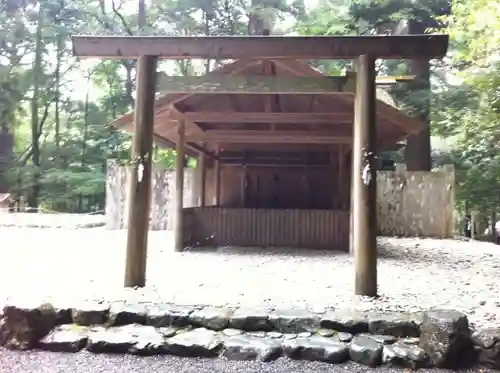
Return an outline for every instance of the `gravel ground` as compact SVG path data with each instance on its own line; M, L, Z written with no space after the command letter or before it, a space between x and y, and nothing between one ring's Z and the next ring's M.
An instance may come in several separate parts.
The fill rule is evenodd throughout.
M382 367L374 369L352 363L340 365L333 365L315 362L295 361L283 358L271 363L263 363L251 361L228 361L221 359L189 359L170 356L148 357L139 357L128 355L93 355L85 353L71 354L64 354L44 352L17 352L0 350L0 372L5 373L65 373L69 372L78 373L191 373L253 373L257 372L264 373L397 373L409 372L408 370ZM420 373L442 373L451 371L435 369L419 369ZM489 373L494 371L484 369L473 369L462 372L479 373L477 372Z
M50 300L70 303L85 298L115 300L173 302L181 304L242 305L263 305L273 307L308 307L315 311L330 307L339 309L413 311L435 307L453 308L466 312L475 326L500 325L500 247L489 243L446 240L381 238L379 253L379 280L380 298L374 300L353 296L353 271L352 258L345 253L304 250L223 248L217 250L172 253L172 235L167 232L151 232L149 242L148 287L135 291L122 289L126 231L108 231L103 228L77 229L0 228L0 285L0 300L8 297Z

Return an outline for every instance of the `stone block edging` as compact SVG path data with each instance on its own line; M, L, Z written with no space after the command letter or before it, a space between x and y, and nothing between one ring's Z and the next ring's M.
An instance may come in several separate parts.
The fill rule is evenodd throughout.
M119 303L109 304L90 302L71 308L55 308L50 303L37 306L5 305L0 321L0 345L13 349L38 349L54 351L75 352L85 349L95 353L126 353L142 355L171 354L182 356L212 357L223 356L228 359L272 361L281 356L297 359L339 363L349 360L373 367L383 364L410 368L437 367L454 369L479 363L489 368L500 369L500 329L471 330L466 316L458 311L448 310L431 310L420 313L396 313L384 314L331 311L320 314L301 309L277 310L184 306L168 304L131 304Z

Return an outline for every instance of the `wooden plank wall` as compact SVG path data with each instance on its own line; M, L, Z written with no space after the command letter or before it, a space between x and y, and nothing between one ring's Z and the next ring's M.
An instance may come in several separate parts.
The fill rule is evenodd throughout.
M320 167L289 167L247 166L247 170L243 171L243 167L224 165L221 169L220 205L224 207L231 207L299 209L349 209L350 181L345 179L339 180L336 170L328 166ZM207 174L206 201L208 205L212 205L215 200L214 179L213 169L208 169ZM247 188L245 192L242 186L244 172L246 172L246 180ZM243 193L246 193L246 204L243 203ZM350 175L347 169L344 174Z
M195 246L223 246L227 245L267 247L285 247L342 250L347 251L349 239L349 211L325 210L286 209L250 209L205 207L185 209L186 243Z

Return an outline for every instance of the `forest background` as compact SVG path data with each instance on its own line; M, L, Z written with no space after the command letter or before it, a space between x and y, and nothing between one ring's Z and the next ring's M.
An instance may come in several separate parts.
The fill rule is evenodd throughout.
M106 162L110 158L129 159L131 138L107 124L132 109L134 104L136 62L128 60L78 60L72 56L70 35L81 34L135 35L139 33L154 35L230 35L261 34L266 28L279 35L365 35L419 33L447 33L451 36L449 54L443 61L431 61L429 75L415 61L386 61L377 65L379 75L416 74L415 83L398 83L386 89L398 106L410 115L418 116L429 122L429 129L405 149L384 156L397 161L407 161L410 168L425 170L447 163L455 163L457 179L457 207L493 214L500 205L500 10L500 2L484 0L177 0L152 0L146 4L145 20L141 22L138 13L141 0L0 0L0 21L4 25L0 31L0 132L13 138L13 149L9 151L8 141L0 142L0 185L16 196L22 196L33 209L62 212L87 212L103 210L105 202ZM170 75L200 75L218 66L216 61L186 61L161 62L159 69ZM328 75L340 75L352 68L351 61L311 61ZM175 150L155 148L155 161L166 167L173 167ZM423 146L429 148L428 152L417 151Z

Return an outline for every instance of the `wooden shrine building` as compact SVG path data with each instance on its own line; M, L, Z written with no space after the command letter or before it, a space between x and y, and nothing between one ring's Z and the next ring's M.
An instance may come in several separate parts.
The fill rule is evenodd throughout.
M376 188L377 152L388 149L403 139L422 130L422 124L375 97L375 59L441 58L447 51L448 37L441 35L419 35L414 36L322 37L284 37L262 36L230 37L138 37L78 36L73 38L75 54L81 57L139 58L136 111L115 121L115 125L133 131L134 135L129 207L126 286L144 285L151 181L151 156L153 140L177 149L175 246L178 251L191 245L297 246L348 250L350 231L355 262L356 293L375 296L377 292L376 265ZM168 77L156 83L157 58L181 59L192 58L231 60L204 77ZM198 158L200 201L199 207L183 208L184 154ZM304 61L319 59L356 59L356 72L342 77L327 77ZM164 94L155 100L157 84Z

